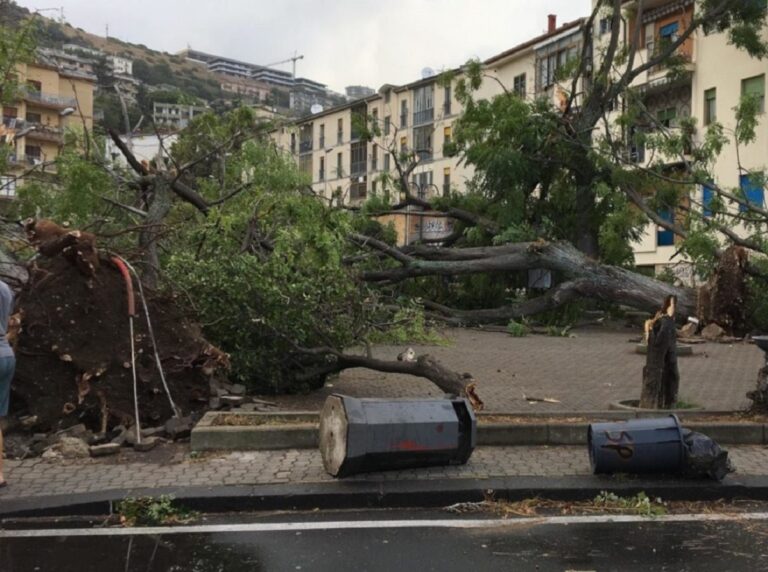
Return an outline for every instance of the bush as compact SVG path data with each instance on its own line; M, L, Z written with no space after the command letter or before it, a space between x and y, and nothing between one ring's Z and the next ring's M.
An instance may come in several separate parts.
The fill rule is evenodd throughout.
M523 337L527 335L529 331L528 327L524 324L511 319L507 326L507 330L511 336L516 337Z

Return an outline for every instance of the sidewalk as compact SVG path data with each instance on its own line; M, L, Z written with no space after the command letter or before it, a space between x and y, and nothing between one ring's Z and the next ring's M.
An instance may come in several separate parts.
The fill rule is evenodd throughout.
M445 346L413 346L418 354L429 353L450 369L471 373L477 381L477 391L486 404L486 411L497 413L607 410L611 402L639 398L645 356L635 353L635 345L628 339L641 336L638 329L615 330L593 327L576 330L573 338L536 335L516 338L504 333L462 329L448 329L445 334L451 343ZM744 343L724 344L710 342L694 345L694 356L679 358L681 400L712 410L738 410L748 406L746 392L754 390L758 372L763 363L763 354L756 346ZM429 380L403 375L387 374L364 369L352 369L344 372L328 386L309 395L264 396L286 410L319 410L329 394L336 392L356 397L432 397L442 395ZM393 359L405 346L376 345L373 349L374 358ZM527 403L522 394L558 399L560 403Z
M617 486L646 487L636 480L591 475L586 447L483 447L476 449L468 465L372 473L336 480L324 472L318 450L290 450L212 454L194 457L178 446L167 445L163 457L154 462L133 453L123 454L118 458L48 461L40 458L6 462L9 487L0 491L0 514L16 511L25 506L45 506L49 499L55 499L54 505L61 506L90 499L113 500L132 495L176 494L179 498L224 495L230 498L233 494L262 499L279 490L284 508L289 508L297 495L311 491L314 496L309 505L322 505L323 494L344 496L363 491L373 491L381 497L385 486L390 493L402 484L406 489L427 491L431 494L460 490L473 492L475 498L490 488L523 486L527 496L535 496L538 486L566 493L551 483L564 482L593 490L613 489ZM768 483L768 448L760 446L732 446L727 448L738 471L723 484L686 481L666 481L661 484L686 489L706 489L713 499L734 494L718 491L718 487L737 486L741 492L745 489L744 481ZM455 500L449 495L445 497L446 505Z

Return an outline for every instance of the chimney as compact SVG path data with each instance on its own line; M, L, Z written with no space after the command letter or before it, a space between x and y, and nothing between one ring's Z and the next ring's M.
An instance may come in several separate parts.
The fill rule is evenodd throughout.
M552 14L548 15L548 33L552 33L556 30L557 26L557 15L555 14Z

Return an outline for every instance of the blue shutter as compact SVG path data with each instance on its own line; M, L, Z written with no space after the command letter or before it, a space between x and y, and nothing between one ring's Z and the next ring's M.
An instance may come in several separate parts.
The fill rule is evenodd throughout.
M746 199L749 203L759 207L764 207L764 188L752 180L749 174L740 176L740 186L744 193ZM739 212L747 212L749 208L744 205L739 205Z
M711 183L705 184L702 188L703 192L702 197L702 201L704 208L703 213L705 217L712 217L712 212L709 208L711 202L714 196L714 191L711 186Z
M674 234L672 231L664 229L659 229L657 232L657 246L674 246ZM659 216L666 222L670 223L674 223L674 211L670 209L665 209L658 212Z
M671 36L676 35L679 28L678 22L673 22L662 27L659 33L660 37L664 39L669 39L673 37Z

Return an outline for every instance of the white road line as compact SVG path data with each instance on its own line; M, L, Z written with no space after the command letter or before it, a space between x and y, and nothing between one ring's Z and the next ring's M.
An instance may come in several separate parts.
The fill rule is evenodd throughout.
M384 520L309 522L221 524L159 527L116 528L41 529L37 530L0 530L0 538L24 538L73 536L127 536L247 532L291 532L321 530L421 528L457 528L461 529L482 528L513 527L523 525L560 525L583 524L657 522L661 523L682 522L757 521L768 520L768 512L756 513L708 514L685 514L648 517L633 515L611 515L565 516L498 519Z

